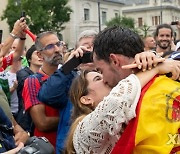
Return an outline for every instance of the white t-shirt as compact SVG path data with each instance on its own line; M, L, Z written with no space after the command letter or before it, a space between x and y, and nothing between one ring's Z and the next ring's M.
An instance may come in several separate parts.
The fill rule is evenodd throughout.
M11 93L10 104L11 112L13 113L17 113L18 111L18 101L17 90L15 90ZM8 79L9 87L12 88L14 84L14 81L17 80L16 73L11 73L9 70L6 74Z

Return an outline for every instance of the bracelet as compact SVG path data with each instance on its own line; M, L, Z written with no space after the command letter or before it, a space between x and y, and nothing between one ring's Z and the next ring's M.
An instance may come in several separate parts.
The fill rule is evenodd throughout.
M153 53L156 55L157 55L157 52L153 50L149 51Z
M26 38L20 38L20 40L26 40Z
M12 33L10 33L10 36L15 39L19 38L19 37Z

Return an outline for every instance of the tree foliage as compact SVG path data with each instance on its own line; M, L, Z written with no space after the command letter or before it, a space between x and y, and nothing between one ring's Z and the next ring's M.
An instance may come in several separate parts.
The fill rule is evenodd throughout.
M126 17L117 16L111 19L111 20L106 23L107 28L108 27L113 26L119 26L129 28L134 30L135 28L135 24L134 19Z
M70 13L72 12L71 8L67 6L68 0L8 0L8 4L6 8L3 13L3 16L1 17L2 21L3 19L7 19L7 23L9 24L10 28L11 29L12 29L15 21L20 18L21 11L24 10L26 13L26 18L28 25L30 29L33 33L37 34L41 31L45 31L50 30L55 31L58 33L64 29L63 23L68 22L70 19Z
M150 29L150 26L149 26L145 24L141 27L140 28L140 29L143 33L143 37L147 37L149 29Z

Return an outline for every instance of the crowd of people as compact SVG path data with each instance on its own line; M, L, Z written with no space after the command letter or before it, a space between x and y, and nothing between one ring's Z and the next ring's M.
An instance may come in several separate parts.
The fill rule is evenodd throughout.
M24 30L28 29L25 18L23 17L15 22L13 29L7 38L0 46L0 138L5 139L0 141L0 153L6 153L13 154L18 152L27 142L31 136L46 137L53 146L55 154L90 153L123 153L121 154L140 153L174 153L180 150L180 144L177 137L172 142L170 137L180 133L180 60L180 45L174 41L173 30L169 24L162 24L157 26L154 36L149 36L142 38L136 33L129 29L117 26L109 27L98 33L93 30L85 30L78 36L78 40L75 47L70 50L64 41L59 38L55 32L47 31L38 34L34 44L26 51L25 44L27 35ZM73 63L69 63L73 69L65 73L63 66L67 64L75 58L82 58L87 52L91 52L91 62L81 63L76 67L73 67Z

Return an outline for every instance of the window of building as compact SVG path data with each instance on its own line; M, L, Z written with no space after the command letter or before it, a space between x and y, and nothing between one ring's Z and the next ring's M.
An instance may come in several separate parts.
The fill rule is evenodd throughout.
M90 10L86 8L84 8L84 20L86 21L90 20Z
M143 20L141 16L139 19L138 17L138 26L141 27L143 26Z
M120 16L119 15L116 11L115 16L116 17Z
M155 26L160 24L160 19L161 21L160 16L153 16L152 19L152 25Z
M102 11L102 23L104 26L107 21L107 13L104 11Z

